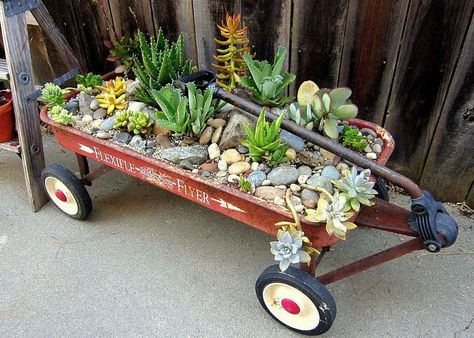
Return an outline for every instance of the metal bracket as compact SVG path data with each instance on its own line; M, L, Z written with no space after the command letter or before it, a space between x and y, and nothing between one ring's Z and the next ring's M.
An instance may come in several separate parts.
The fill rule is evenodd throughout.
M8 17L14 16L25 12L39 7L41 3L41 0L4 0L3 3L5 15Z
M60 86L75 76L79 73L79 69L78 68L74 68L69 71L61 76L53 80L52 83L56 85ZM26 96L26 102L30 103L31 102L35 100L41 96L42 89L39 89Z

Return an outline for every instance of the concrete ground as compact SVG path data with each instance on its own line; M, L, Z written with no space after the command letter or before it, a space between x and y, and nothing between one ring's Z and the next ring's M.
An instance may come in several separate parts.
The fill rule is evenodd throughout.
M146 336L171 337L261 337L298 336L271 319L257 301L254 289L255 280L268 265L273 264L268 242L274 239L235 221L118 172L99 179L89 190L95 209L88 221L76 221L66 217L51 202L37 213L32 213L27 202L20 162L16 155L0 151L0 337L113 337ZM436 255L420 251L328 286L339 308L337 318L326 337L474 337L474 317L473 220L461 215L454 207L447 207L460 224L460 234L456 244ZM326 270L403 241L402 236L357 228L346 242L338 244L323 262L321 269ZM50 135L44 138L47 163L61 163L76 171L74 155L58 147ZM408 197L396 194L391 196L399 205L408 206Z

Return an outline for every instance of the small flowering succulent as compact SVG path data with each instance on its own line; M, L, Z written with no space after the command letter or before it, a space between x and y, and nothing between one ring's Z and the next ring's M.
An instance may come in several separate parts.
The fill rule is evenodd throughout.
M338 180L333 180L332 183L338 188L341 193L340 196L345 199L346 203L345 208L346 211L352 209L357 212L359 211L361 205L370 206L374 204L370 200L374 198L377 193L377 191L373 189L375 183L369 181L372 172L368 169L362 170L360 174L357 174L357 169L353 166L351 171L347 169L343 171L343 178Z
M71 113L70 113L65 109L61 106L58 105L53 107L52 108L49 112L49 115L54 122L59 123L65 125L73 125L74 123L74 118L73 118Z
M307 219L311 221L320 222L326 222L326 229L329 235L334 235L342 240L346 239L347 230L351 230L356 228L355 224L348 221L354 214L351 212L345 211L346 198L340 195L337 190L333 196L327 194L331 201L329 202L324 198L320 198L316 210L312 209L307 209Z
M286 270L289 267L290 263L300 263L309 262L311 258L309 254L301 249L303 245L303 232L299 231L295 231L292 233L279 229L277 236L278 241L274 241L270 243L271 247L271 251L275 256L275 260L279 262L279 267L282 272Z
M150 118L148 113L140 112L135 112L131 115L130 115L128 119L129 121L127 128L129 132L133 132L135 135L142 134L147 134L151 131L153 127L152 127L154 122Z

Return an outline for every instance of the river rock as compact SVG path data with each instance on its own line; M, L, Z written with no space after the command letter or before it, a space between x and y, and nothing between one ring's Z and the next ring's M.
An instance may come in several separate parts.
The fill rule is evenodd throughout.
M226 120L219 118L215 118L217 119L209 119L206 124L212 127L217 129L221 127L224 127L226 123Z
M212 135L211 141L212 143L216 143L218 142L220 138L222 133L223 127L220 127L216 128Z
M283 143L287 143L288 147L293 149L297 152L298 152L302 151L305 145L305 143L303 139L287 131L282 129L281 131L280 138Z
M236 174L231 174L227 177L227 181L230 183L238 183L240 179L240 177Z
M126 87L126 93L129 95L134 95L136 91L140 84L138 79L137 79L133 81L131 80L127 80Z
M299 174L297 169L293 167L289 166L280 166L275 168L268 174L267 178L271 181L273 185L277 186L278 185L288 185L297 181Z
M384 141L382 139L378 138L377 137L374 141L374 144L377 144L381 146L382 148L384 144Z
M132 136L127 132L119 132L114 135L113 140L122 143L128 143L132 138Z
M162 135L157 135L155 138L157 146L158 146L163 149L166 149L171 147L171 142L169 138L169 137Z
M298 213L302 213L304 211L305 207L303 204L299 204L301 205L297 205L296 204L295 209Z
M382 152L382 148L380 144L374 144L372 147L373 152L377 154L381 153Z
M168 148L161 151L160 155L162 158L175 164L180 162L183 160L188 160L190 163L198 165L203 163L207 160L208 156L208 146L197 145L199 146L176 147Z
M324 168L321 173L321 176L325 177L330 180L337 180L340 178L340 174L336 167L332 166L328 166Z
M91 128L94 129L99 129L101 125L103 122L103 120L99 120L101 119L98 120L94 120L91 124Z
M363 133L361 134L366 136L370 135L374 138L378 137L377 136L376 132L369 128L363 128L359 130L361 131L359 132Z
M280 206L285 207L286 207L286 203L285 199L278 196L275 196L273 200L273 203Z
M329 179L325 177L321 176L314 175L305 183L311 186L320 187L325 189L331 194L333 194L334 190L332 185Z
M319 199L319 195L314 191L308 189L304 189L301 193L301 200L303 205L308 208L315 208Z
M238 174L236 175L242 174L250 170L250 164L246 162L238 162L231 164L228 168L229 175L230 174Z
M245 146L243 144L239 144L237 147L238 152L241 154L247 154L249 153L249 149Z
M295 160L297 155L295 150L291 148L289 148L286 152L285 154L289 159L291 161Z
M262 183L261 185L264 186L269 186L271 185L271 181L267 179L265 179Z
M98 109L100 104L98 100L97 99L93 99L90 103L89 108L94 111Z
M98 109L94 112L93 117L95 119L104 119L102 118L106 117L106 110L104 108L100 108Z
M97 132L96 136L99 138L104 139L109 139L111 135L110 134L109 132L104 131L101 131Z
M78 99L72 99L65 105L64 109L65 109L70 113L73 115L77 115L77 114L79 110L79 104Z
M213 130L212 127L206 127L200 136L199 140L199 144L204 145L209 143L212 137Z
M224 160L219 160L218 163L218 169L221 171L226 171L228 167L227 162Z
M377 158L377 154L373 152L370 152L366 154L366 157L372 160L378 159Z
M89 111L92 116L91 108L90 110L90 105L93 99L94 98L84 92L82 92L77 95L77 96L79 107L79 111L84 114Z
M233 111L230 117L226 127L223 131L219 147L223 150L236 147L240 144L242 140L246 139L246 134L244 129L244 125L249 124L254 128L256 122L256 118L252 118L237 111Z
M299 168L298 166L298 171L300 175L304 175L308 176L308 177L312 175L312 169L308 166L300 166Z
M142 112L143 110L146 106L146 104L142 102L136 101L130 101L128 105L128 106L127 110L131 112Z
M143 143L143 138L139 135L134 135L130 141L129 144L134 147L139 148L139 144L142 143ZM143 148L145 145L146 144L143 144Z
M285 198L285 190L279 189L275 187L267 186L261 186L257 188L256 189L254 195L257 197L267 200L273 201L275 197L279 197L283 199Z
M243 161L244 157L235 149L229 149L222 153L221 158L222 159L228 164L232 164L238 162Z
M178 165L182 168L185 169L190 170L194 170L194 166L193 165L190 161L186 160L181 160Z
M247 180L252 183L255 187L258 187L262 185L262 183L266 178L266 174L262 171L254 171L248 175Z
M101 125L100 124L100 129L104 131L108 131L112 129L115 122L115 115L110 117L109 117L103 121Z
M154 135L162 135L169 136L171 133L172 132L168 129L160 126L155 123L153 127L153 131L152 131Z
M302 204L302 202L301 198L297 197L298 196L291 195L290 198L291 203L292 201L293 206L296 206Z
M309 177L309 175L301 175L297 178L299 179L297 180L299 184L305 184L307 181Z
M324 159L319 153L305 150L306 151L301 151L297 154L297 158L301 161L300 162L308 166L315 167L320 165L324 163Z
M93 122L93 117L90 115L85 115L82 117L82 121L86 123L90 123Z
M335 157L335 154L332 153L324 149L320 148L319 152L320 152L324 159L325 158L327 160L332 161L330 162L334 161Z
M209 157L212 160L219 158L221 153L220 154L220 150L217 144L216 143L212 143L209 147L208 149Z
M212 162L210 163L203 163L199 168L200 170L210 172L215 172L219 171L216 163Z
M301 189L301 188L298 184L294 184L294 183L290 185L290 190L295 193L300 191Z

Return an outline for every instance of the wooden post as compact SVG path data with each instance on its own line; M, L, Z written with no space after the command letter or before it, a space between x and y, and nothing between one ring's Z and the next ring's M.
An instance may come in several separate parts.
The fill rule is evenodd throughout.
M3 2L0 2L0 21L3 37L4 46L8 69L10 76L10 85L13 97L16 122L17 129L22 152L22 161L27 191L31 207L34 211L38 211L48 200L43 188L40 177L41 172L45 165L38 110L38 105L35 100L27 104L26 96L35 90L33 81L31 60L27 28L26 12L21 14L9 17L6 17L3 6Z

